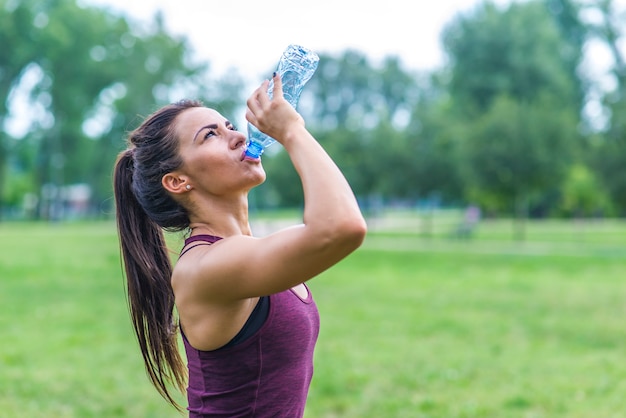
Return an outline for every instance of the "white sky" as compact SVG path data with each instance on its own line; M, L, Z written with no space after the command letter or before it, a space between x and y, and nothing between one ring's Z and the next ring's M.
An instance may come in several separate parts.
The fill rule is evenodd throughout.
M84 3L109 7L114 11L126 13L134 19L149 21L157 10L163 10L167 28L174 34L183 34L189 38L198 56L210 62L214 71L220 74L233 66L245 77L256 83L269 76L263 73L274 67L285 47L293 42L322 53L336 53L351 48L361 51L374 61L389 55L398 55L408 70L417 69L429 70L441 65L443 61L439 39L442 28L457 12L470 10L478 0L445 0L417 2L409 0L269 0L175 0L83 0ZM509 1L500 0L504 5Z
M441 30L459 13L468 12L482 0L440 0L419 2L410 0L219 0L79 0L85 4L107 7L114 12L127 15L139 24L151 21L158 10L163 12L166 26L171 34L187 36L198 60L209 61L214 75L222 75L234 67L253 87L271 75L265 73L274 68L283 50L291 43L300 44L321 53L339 53L351 48L366 54L374 63L381 58L392 55L399 57L407 70L433 70L445 64L440 42ZM613 80L603 76L611 60L608 50L596 46L587 49L587 66L604 90L612 88ZM14 100L9 120L5 120L5 128L18 137L25 133L31 120L25 115L32 114L25 100ZM598 114L601 109L598 101L592 97L589 112ZM621 10L626 10L626 0L614 0ZM495 0L496 4L509 5L512 0Z
M394 55L399 57L407 70L433 70L443 65L445 59L441 47L440 38L443 28L459 13L467 12L480 4L483 0L440 0L419 2L408 0L222 0L80 0L84 3L106 7L113 11L126 14L138 22L150 22L157 11L163 11L166 27L174 34L184 35L189 39L198 59L209 62L215 75L225 73L233 67L254 87L270 75L265 73L274 68L283 50L291 43L299 44L321 53L340 53L351 47L367 55L374 62L386 56ZM615 82L604 75L612 60L608 49L595 45L587 49L587 61L582 68L596 79L602 90L610 90ZM612 0L618 10L626 12L626 0ZM491 0L502 6L510 4L514 0ZM588 15L586 20L593 21L595 16Z

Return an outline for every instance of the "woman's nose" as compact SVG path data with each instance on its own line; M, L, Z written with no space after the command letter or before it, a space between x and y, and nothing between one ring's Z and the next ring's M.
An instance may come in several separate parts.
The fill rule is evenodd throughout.
M243 132L234 130L230 130L231 134L229 138L229 143L231 148L235 149L243 145L244 145L247 140L247 135Z

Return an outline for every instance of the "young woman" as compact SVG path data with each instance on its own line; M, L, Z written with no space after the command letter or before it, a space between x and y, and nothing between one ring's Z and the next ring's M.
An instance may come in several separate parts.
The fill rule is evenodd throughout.
M319 316L310 291L305 282L340 261L360 246L366 233L366 224L349 185L336 165L306 129L303 119L283 97L280 77L274 73L274 98L270 100L267 91L269 81L265 81L247 100L246 119L282 144L300 177L304 194L303 224L284 229L265 237L253 237L248 217L248 192L266 179L260 160L245 157L246 136L216 111L193 101L184 101L163 107L150 116L129 135L129 148L119 155L114 174L118 229L127 281L131 317L150 379L160 393L174 406L178 406L168 388L171 384L187 394L190 417L302 417L313 370L313 353L319 330ZM190 232L173 269L162 230ZM187 356L187 367L181 358L177 344L180 329Z

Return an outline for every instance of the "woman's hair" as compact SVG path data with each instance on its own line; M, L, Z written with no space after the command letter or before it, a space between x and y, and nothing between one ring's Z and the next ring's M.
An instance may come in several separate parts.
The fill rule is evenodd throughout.
M186 100L162 107L150 116L128 136L128 148L119 154L114 170L114 191L116 203L116 216L122 257L126 274L129 310L149 378L160 394L179 410L180 406L171 396L167 386L174 385L184 394L187 373L178 348L177 337L178 324L174 316L174 294L170 283L172 271L172 266L162 230L179 231L189 227L188 212L169 195L162 185L162 176L181 167L182 161L179 155L179 141L175 133L175 119L186 109L203 106L199 101Z

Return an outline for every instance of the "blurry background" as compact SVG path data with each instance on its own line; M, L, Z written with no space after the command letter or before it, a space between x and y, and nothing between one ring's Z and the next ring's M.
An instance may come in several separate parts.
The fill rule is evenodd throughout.
M58 219L112 216L111 169L116 153L124 147L124 134L159 105L184 97L200 98L245 128L243 107L250 91L271 73L283 49L293 41L315 49L322 57L320 67L304 94L300 107L311 129L345 171L366 209L389 205L442 207L476 205L488 216L543 217L620 216L626 212L625 135L625 2L556 0L485 3L462 1L413 8L398 1L302 5L302 9L281 1L266 5L256 2L235 1L224 4L197 1L161 2L4 0L0 9L0 127L0 203L2 219ZM277 145L264 164L272 181L256 190L252 200L258 209L301 205L299 184Z
M111 172L117 153L125 147L125 135L160 105L186 97L202 99L245 130L245 99L272 72L285 46L296 42L319 52L320 67L305 89L299 107L310 129L346 173L366 214L370 231L362 248L310 283L323 320L306 418L531 418L612 418L625 416L626 207L626 2L613 0L449 1L258 1L0 0L0 418L180 417L149 384L129 319L115 227ZM252 228L258 236L301 220L302 186L279 144L263 155L268 180L250 194ZM182 235L168 235L174 261Z

